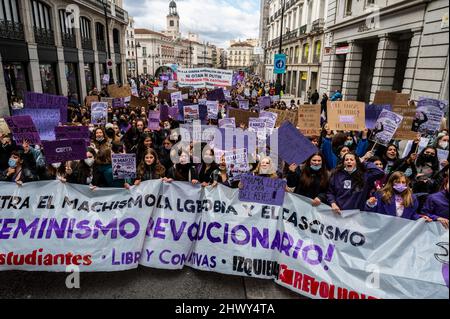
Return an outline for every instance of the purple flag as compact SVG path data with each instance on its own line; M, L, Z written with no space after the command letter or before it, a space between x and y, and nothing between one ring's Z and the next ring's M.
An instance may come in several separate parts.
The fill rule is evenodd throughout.
M296 127L290 122L286 121L278 130L278 154L283 160L289 164L293 164L294 163L298 165L302 164L305 160L318 151L317 147L311 143L311 141L298 131Z
M256 176L248 175L242 175L241 178L241 182L243 186L239 191L239 200L245 202L251 202L270 205L277 206L282 206L284 201L285 194L285 190L287 182L281 179L273 179L265 177Z
M25 140L34 145L41 144L40 136L30 116L14 116L10 117L5 117L5 121L13 135L14 140L18 143L22 143Z
M77 160L83 160L87 158L86 153L87 149L85 139L67 139L69 140L49 141L44 141L43 144L45 159L47 164L60 163L68 161Z

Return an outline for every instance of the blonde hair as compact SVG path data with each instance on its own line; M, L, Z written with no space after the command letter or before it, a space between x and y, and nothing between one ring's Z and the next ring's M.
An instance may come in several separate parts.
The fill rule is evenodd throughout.
M272 160L270 157L266 156L265 156L261 158L256 168L253 172L254 173L258 175L260 174L261 165L262 161L267 159L269 161L270 165L270 169L267 175L269 175L270 178L277 178L276 170L274 169Z
M393 186L394 188L394 184L402 178L404 178L406 181L407 186L409 184L409 180L405 175L403 172L396 172L392 174L384 188L381 191L382 195L382 199L386 204L390 203L393 196L395 192ZM400 195L402 197L403 201L404 207L412 207L413 205L413 194L412 190L408 186L408 189Z

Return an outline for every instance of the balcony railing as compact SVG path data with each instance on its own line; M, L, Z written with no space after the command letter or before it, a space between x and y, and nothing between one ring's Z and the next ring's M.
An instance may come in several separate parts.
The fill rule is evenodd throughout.
M287 33L283 36L283 41L288 41L294 39L296 39L298 36L299 29L296 29Z
M123 9L117 6L115 6L115 16L119 19L127 23L128 25L128 16ZM94 5L98 8L96 9L100 9L102 13L104 12L104 8L101 0L88 0L86 1ZM107 12L110 17L111 14L111 7L108 2L107 8Z
M50 45L54 45L55 43L53 30L45 29L37 27L34 27L34 31L35 39L36 43Z
M67 47L76 48L76 39L74 34L62 33L61 35L62 39L62 43L64 47Z
M325 23L323 18L321 18L316 20L312 23L311 32L321 32L323 30Z
M93 50L93 46L92 39L88 38L82 38L81 40L82 44L82 48L86 50Z
M104 40L96 40L97 46L97 51L106 52L106 44Z
M303 26L299 28L299 36L305 35L307 32L307 25L303 25Z
M114 51L115 53L119 53L120 55L120 44L118 43L114 43Z
M320 55L314 55L313 58L313 63L320 63Z
M24 40L23 24L16 22L1 20L0 20L0 38L5 38L15 40Z

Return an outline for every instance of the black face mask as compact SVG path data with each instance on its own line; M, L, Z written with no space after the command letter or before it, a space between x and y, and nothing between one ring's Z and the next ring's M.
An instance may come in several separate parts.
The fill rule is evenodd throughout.
M423 157L424 161L428 162L432 162L434 158L434 156L428 155L424 155Z

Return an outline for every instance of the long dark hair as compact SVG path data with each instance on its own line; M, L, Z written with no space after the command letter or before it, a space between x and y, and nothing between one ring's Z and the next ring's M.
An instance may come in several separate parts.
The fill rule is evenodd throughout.
M431 146L430 146L428 147L427 147L421 152L416 161L416 167L424 166L428 161L425 160L425 152L430 149L434 150L435 154L435 155L431 161L433 172L438 172L439 170L439 161L437 155L437 149Z
M145 156L149 154L153 156L154 158L154 163L149 167L152 172L160 176L161 178L165 173L165 167L161 165L157 154L155 150L153 149L148 149L143 153L143 157L137 169L137 174L138 178L142 178L143 177L148 166L145 162Z
M356 168L357 168L356 172L351 175L352 180L352 184L360 188L363 188L365 183L364 179L364 175L366 171L365 167L358 156L353 152L348 152L350 153L345 154L341 162L336 168L336 169L335 173L343 171L344 173L345 169L345 161L347 156L354 156L355 158L356 164Z
M320 178L320 187L327 190L329 182L329 175L325 163L325 159L322 153L318 152L308 158L302 171L300 177L300 181L299 185L302 189L306 189L310 187L313 183L314 179L312 175L311 165L311 161L313 157L317 156L321 157L322 161L322 167L317 173Z

